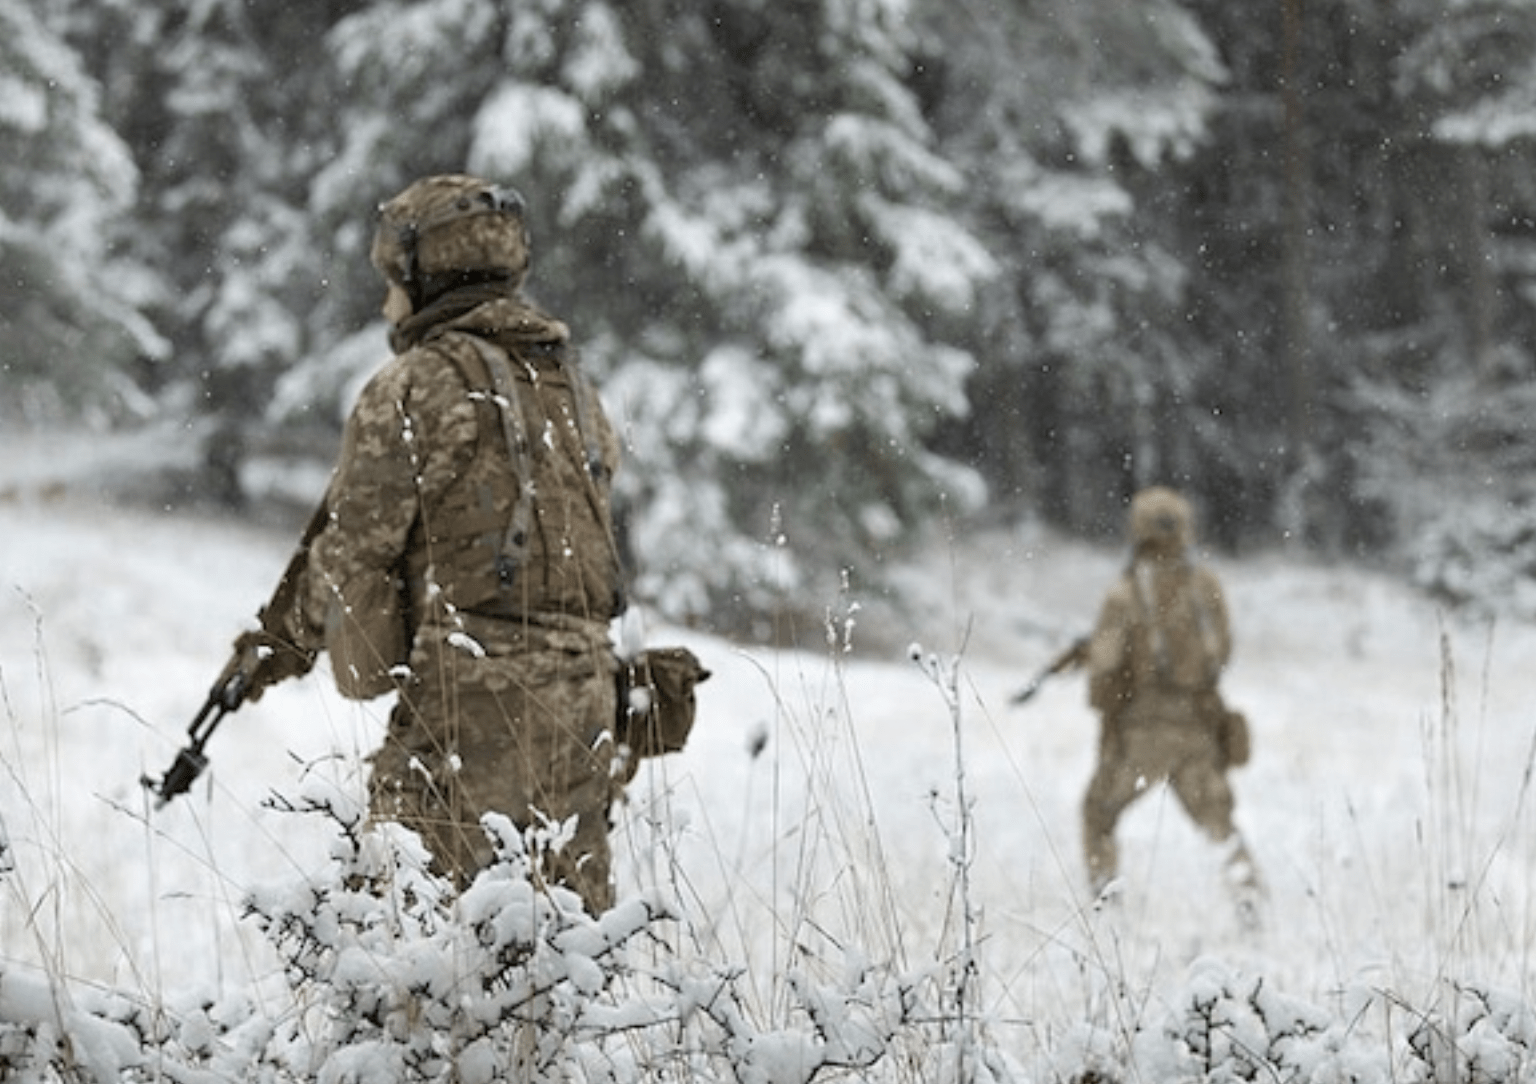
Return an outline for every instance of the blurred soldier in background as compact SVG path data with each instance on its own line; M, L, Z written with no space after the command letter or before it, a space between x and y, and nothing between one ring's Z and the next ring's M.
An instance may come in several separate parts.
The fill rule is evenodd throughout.
M1192 562L1193 523L1189 502L1171 489L1156 486L1137 493L1130 506L1129 526L1133 550L1128 568L1106 597L1087 649L1089 701L1102 718L1098 762L1083 803L1083 837L1090 887L1097 897L1119 873L1115 828L1122 812L1148 788L1165 779L1196 824L1225 850L1226 870L1245 918L1253 918L1260 887L1253 862L1233 823L1234 798L1226 772L1248 760L1248 731L1244 716L1225 707L1217 685L1231 650L1228 615L1220 583L1209 569Z
M243 674L247 699L275 681L307 672L319 650L329 651L338 688L353 699L399 693L382 746L373 756L369 792L373 816L396 820L420 834L439 871L464 884L495 855L479 820L488 810L506 814L520 829L547 829L538 867L542 877L577 891L594 914L611 906L609 814L620 785L614 766L617 662L609 638L609 623L624 607L610 508L610 482L619 458L619 441L576 360L568 328L521 296L530 261L523 202L516 192L464 175L419 180L382 206L371 255L388 288L384 305L395 356L367 385L349 419L327 497L272 601L261 612L260 629L240 636L230 670Z

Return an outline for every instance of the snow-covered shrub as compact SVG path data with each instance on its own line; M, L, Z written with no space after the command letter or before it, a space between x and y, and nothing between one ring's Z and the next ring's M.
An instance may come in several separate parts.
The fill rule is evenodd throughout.
M324 817L338 829L329 864L249 892L246 909L282 961L281 987L157 1001L94 989L78 992L63 975L17 976L0 968L0 1079L26 1084L135 1084L152 1081L348 1084L419 1082L481 1084L502 1080L624 1084L673 1079L709 1084L808 1084L811 1080L1022 1082L1007 1055L982 1039L980 1018L956 1019L954 990L970 963L939 963L904 974L867 959L854 946L801 958L782 975L781 992L766 1009L745 968L701 956L682 911L657 893L640 893L594 919L571 892L541 883L534 854L552 841L543 827L521 835L504 816L484 820L499 858L459 894L428 870L429 858L414 835L394 825L369 826L361 802L328 783L309 782L297 800L275 803L298 814Z
M477 1082L499 1079L560 1079L561 1070L582 1066L570 1079L617 1081L637 1079L627 1030L650 1028L675 1016L673 1008L618 986L634 974L624 948L670 915L665 904L653 898L632 898L595 919L585 913L577 896L559 887L541 885L525 839L505 817L489 816L485 826L496 844L498 860L458 896L427 870L427 856L413 837L393 826L364 830L362 806L340 792L310 789L298 808L330 816L342 830L333 867L322 876L252 893L250 912L283 957L294 997L293 1008L279 1023L261 1059L296 1079Z
M338 829L329 864L249 893L248 914L275 946L283 965L281 988L152 1000L97 988L77 989L62 976L0 970L0 1079L21 1084L205 1084L486 1083L503 1080L612 1084L673 1080L710 1084L792 1084L855 1080L872 1084L1127 1084L1137 1080L1306 1084L1536 1084L1536 1013L1522 997L1473 984L1451 985L1445 1002L1426 1011L1385 990L1365 991L1334 1013L1281 992L1268 980L1208 958L1197 962L1173 994L1148 1000L1117 985L1120 1008L1059 1035L1035 1076L992 1039L989 1013L969 992L982 963L975 943L907 973L872 961L850 944L835 952L797 953L767 1007L743 968L704 956L685 910L654 892L637 894L595 919L564 889L540 885L534 854L552 841L544 828L522 835L502 816L485 819L499 859L460 894L431 873L417 837L394 826L369 826L359 801L327 784L311 782L287 809L325 818ZM1381 1034L1363 1026L1376 1007L1393 1020Z
M1475 985L1458 985L1453 988L1448 1005L1438 1012L1421 1015L1407 1037L1409 1070L1402 1079L1412 1084L1453 1081L1463 1084L1528 1084L1536 1079L1536 1012L1516 995Z
M1127 1078L1207 1082L1214 1084L1241 1081L1280 1081L1313 1084L1383 1084L1394 1079L1387 1050L1356 1037L1348 1021L1340 1021L1321 1008L1279 992L1261 976L1244 975L1214 960L1201 960L1193 966L1183 989L1175 998L1160 1026L1143 1031L1133 1039L1135 1071Z
M1390 993L1376 991L1340 1016L1280 992L1261 975L1245 975L1215 960L1197 961L1160 1026L1134 1035L1131 1072L1118 1072L1100 1052L1094 1080L1144 1079L1210 1082L1273 1081L1300 1084L1526 1084L1536 1081L1536 1011L1521 996L1473 984L1452 984L1446 1004L1427 1012ZM1371 1003L1410 1021L1400 1042L1375 1034L1360 1025Z
M0 1079L13 1084L41 1084L58 1081L78 1081L99 1084L135 1079L127 1074L145 1061L145 1048L155 1043L152 1015L120 996L96 991L66 992L46 977L21 974L0 967Z
M369 827L356 800L324 784L311 784L291 809L328 818L341 830L328 869L250 893L249 912L282 956L291 1001L277 1012L253 1013L245 997L184 1012L154 1045L157 1060L213 1073L216 1079L271 1082L451 1081L463 1084L505 1079L623 1084L660 1079L763 1084L801 1084L843 1071L865 1080L961 1080L1007 1084L1019 1079L1001 1053L976 1042L974 1028L957 1029L942 1008L954 977L942 966L902 976L866 960L852 947L834 965L788 969L783 1004L766 1020L740 969L678 949L681 911L655 894L640 894L593 919L575 896L558 887L539 887L534 844L499 815L485 818L499 859L459 895L427 870L428 858L413 835L394 826Z

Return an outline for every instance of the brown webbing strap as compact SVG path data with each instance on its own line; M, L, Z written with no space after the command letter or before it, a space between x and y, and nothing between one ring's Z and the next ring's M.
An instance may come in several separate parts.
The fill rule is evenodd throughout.
M1148 628L1154 666L1158 674L1165 679L1170 676L1170 661L1165 629L1152 597L1152 567L1141 561L1136 561L1130 570L1135 605L1138 617ZM1186 561L1183 566L1191 572L1190 587L1204 662L1208 671L1215 671L1218 665L1219 649L1215 617L1211 612L1207 598L1197 589L1192 566Z
M503 584L510 585L519 569L525 564L530 538L532 506L535 498L531 449L520 398L507 354L500 348L474 335L465 335L477 350L490 375L507 448L517 472L519 489L497 558L496 574Z
M1143 561L1135 561L1131 570L1133 593L1138 617L1148 632L1153 658L1153 666L1159 677L1165 680L1169 677L1169 660L1166 639L1160 615L1156 611L1155 601L1152 597L1152 568Z
M504 584L510 584L517 570L525 563L530 537L532 511L536 495L533 484L532 451L508 353L500 347L471 334L464 334L474 346L490 374L508 446L518 473L520 492L507 529L497 567L498 576ZM584 470L588 500L601 526L619 577L617 608L624 608L623 563L609 519L603 512L596 488L599 474L604 468L602 449L592 422L591 389L582 374L562 364L572 397L575 425L586 459Z

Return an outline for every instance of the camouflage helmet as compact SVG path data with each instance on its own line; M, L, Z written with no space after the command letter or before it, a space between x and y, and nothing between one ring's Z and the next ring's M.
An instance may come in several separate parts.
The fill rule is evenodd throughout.
M1140 490L1132 499L1129 514L1129 528L1133 544L1138 551L1169 553L1181 552L1193 543L1193 514L1189 502L1174 490L1160 485Z
M390 284L402 287L420 304L433 281L446 282L466 274L489 273L509 277L514 288L521 286L529 267L529 241L524 222L524 201L519 193L472 176L455 174L429 177L416 182L380 206L378 222L370 254L372 264Z

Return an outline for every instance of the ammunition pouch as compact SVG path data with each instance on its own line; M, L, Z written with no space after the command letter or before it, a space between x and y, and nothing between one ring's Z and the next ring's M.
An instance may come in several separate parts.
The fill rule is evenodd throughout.
M1241 767L1249 761L1251 754L1251 736L1246 716L1241 712L1225 708L1222 712L1219 735L1220 744L1227 767Z
M633 660L621 660L618 673L618 707L615 735L620 746L628 749L632 764L640 759L682 751L693 728L696 711L695 686L711 676L693 652L682 646L641 651Z
M1232 709L1226 705L1218 690L1212 688L1201 693L1198 702L1199 713L1211 729L1219 750L1224 767L1231 768L1244 766L1251 757L1251 734L1246 716L1241 712Z

